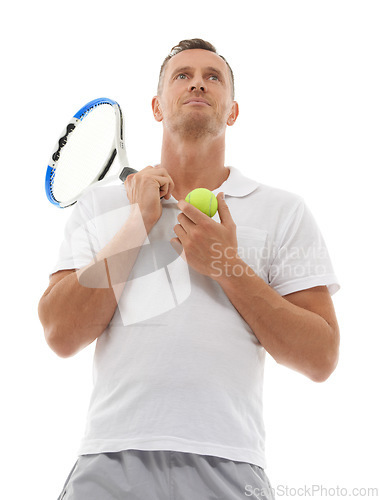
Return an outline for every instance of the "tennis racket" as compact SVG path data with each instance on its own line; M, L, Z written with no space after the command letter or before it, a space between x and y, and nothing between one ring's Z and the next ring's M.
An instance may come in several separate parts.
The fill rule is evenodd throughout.
M45 189L48 200L58 207L65 208L74 204L88 186L106 178L117 155L120 167L118 175L123 183L127 176L138 171L129 167L124 142L123 118L120 106L116 101L106 98L99 98L89 102L75 114L62 133L52 154L47 168L45 180Z

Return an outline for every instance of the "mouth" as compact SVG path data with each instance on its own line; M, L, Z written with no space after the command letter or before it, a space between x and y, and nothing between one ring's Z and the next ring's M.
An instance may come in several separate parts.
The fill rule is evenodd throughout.
M205 99L197 98L189 98L191 99L187 99L183 104L185 105L204 106L210 106L210 104Z

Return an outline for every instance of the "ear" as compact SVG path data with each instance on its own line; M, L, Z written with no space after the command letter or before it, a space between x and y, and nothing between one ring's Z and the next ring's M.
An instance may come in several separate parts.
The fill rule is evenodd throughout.
M161 122L163 119L163 117L159 102L159 100L158 96L154 96L152 100L152 108L154 117L156 121Z
M239 114L239 107L237 102L235 101L233 101L231 111L228 117L227 124L229 126L233 126L236 121Z

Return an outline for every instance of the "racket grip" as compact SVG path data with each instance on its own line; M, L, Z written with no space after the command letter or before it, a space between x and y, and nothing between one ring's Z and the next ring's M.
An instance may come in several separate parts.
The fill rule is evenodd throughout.
M138 171L130 167L124 167L119 175L120 180L123 182L124 182L128 175L135 173L139 172Z
M123 182L124 182L128 175L135 173L139 172L138 171L130 167L124 167L120 174L119 175L120 180ZM159 199L163 199L165 197L163 196Z

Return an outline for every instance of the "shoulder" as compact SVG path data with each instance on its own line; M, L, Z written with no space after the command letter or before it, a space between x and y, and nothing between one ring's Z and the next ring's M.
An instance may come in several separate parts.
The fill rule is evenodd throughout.
M263 229L270 234L276 234L282 231L284 227L288 225L289 221L299 216L304 210L305 205L303 199L299 194L254 180L247 174L233 167L231 170L231 178L225 190L228 196L227 201L237 225L245 225Z
M260 221L271 230L278 230L280 226L286 225L289 220L302 214L305 209L305 203L303 198L296 193L261 183L257 182L254 190L247 195L230 200L230 205L235 209L238 214L244 214L247 218L256 223Z
M252 178L244 172L234 167L230 167L230 176L225 185L225 190L227 194L236 199L240 198L242 202L252 203L271 206L272 209L277 208L281 209L286 208L290 209L303 203L302 197L295 193L276 187L262 183Z
M304 201L303 197L296 193L279 188L264 184L258 182L258 186L255 192L255 197L262 203L269 206L273 209L284 210L287 212L295 210L300 206L304 205Z

